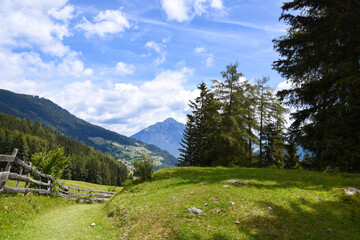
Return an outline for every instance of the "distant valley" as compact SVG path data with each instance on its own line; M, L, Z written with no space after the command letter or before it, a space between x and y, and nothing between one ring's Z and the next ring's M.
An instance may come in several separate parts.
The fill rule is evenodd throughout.
M26 118L34 122L41 122L44 126L52 129L73 139L84 143L116 158L131 166L135 160L143 154L150 156L153 160L157 169L173 167L177 164L177 159L166 151L159 148L154 145L144 143L144 142L127 137L117 133L89 123L76 117L64 109L47 99L29 95L15 93L5 90L0 90L0 112L6 113L12 115L22 118Z

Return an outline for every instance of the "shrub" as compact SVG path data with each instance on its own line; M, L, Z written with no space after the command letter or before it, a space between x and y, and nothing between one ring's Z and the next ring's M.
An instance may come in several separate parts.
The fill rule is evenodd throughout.
M135 174L139 176L142 181L149 179L151 179L152 175L152 171L154 167L154 166L151 162L151 161L150 157L147 157L143 155L141 160L141 158L140 158L134 162L134 166Z

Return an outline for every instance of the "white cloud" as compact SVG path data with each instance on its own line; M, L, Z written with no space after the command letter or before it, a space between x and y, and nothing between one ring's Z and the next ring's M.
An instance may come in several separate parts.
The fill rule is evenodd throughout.
M291 82L290 80L286 80L284 81L279 83L276 88L276 89L274 90L279 91L287 89L290 89L291 87Z
M188 104L190 99L194 99L198 94L198 90L185 90L184 84L194 71L185 67L177 71L170 70L164 71L157 75L153 80L145 82L139 85L127 83L117 83L105 87L96 84L91 81L87 81L75 82L66 86L63 91L53 97L54 101L77 116L91 122L126 135L130 135L156 122L161 121L171 116L181 121L185 121L185 115L189 110Z
M172 20L180 22L188 21L192 19L196 16L200 16L206 13L222 10L223 6L222 0L162 0L162 8L165 12L168 20Z
M211 7L216 8L214 9L219 9L219 10L223 9L223 5L222 0L212 0L211 3Z
M61 76L72 76L77 77L88 76L93 74L93 70L89 68L85 68L83 63L79 58L79 54L76 52L72 51L64 57L62 62L58 65L58 74Z
M108 10L104 11L101 11L97 16L93 18L93 23L89 21L85 18L83 18L83 23L76 25L76 28L82 29L86 32L86 36L89 37L93 35L97 35L103 38L108 34L113 34L120 33L125 31L125 29L130 28L130 24L126 17L124 13L119 10Z
M198 56L201 56L202 60L205 64L206 67L208 68L212 66L214 61L214 55L212 53L208 53L206 48L202 46L198 46L200 47L196 47L193 51L194 54Z
M68 5L63 8L53 8L48 11L48 14L54 18L58 20L67 21L73 18L74 16L74 10L75 10L73 6L72 5Z
M190 9L188 5L184 0L162 0L162 7L165 12L167 15L168 20L174 20L180 22L186 21L190 19L189 13Z
M161 53L160 47L159 44L156 43L152 41L150 41L146 43L145 46L146 47L154 50L155 52L160 53Z
M197 46L194 50L194 53L197 55L201 54L206 52L206 48L202 46L198 47Z
M118 62L116 65L115 69L118 74L123 75L133 74L135 69L134 65L125 63L123 62Z
M65 17L65 13L71 9L71 6L66 5L66 1L15 1L5 0L0 2L0 20L1 24L0 33L0 45L7 45L11 47L18 47L31 48L36 47L46 54L62 57L69 51L69 47L64 45L62 41L64 37L70 36L70 33L67 22L61 23L52 21L48 12L52 13L59 17L70 19L71 15Z
M162 40L162 44L159 44L153 41L150 41L145 44L145 47L155 51L159 56L154 60L154 64L157 66L163 64L166 60L167 53L165 49L166 47L166 42L167 42L171 39L169 38ZM145 57L150 55L143 55Z
M212 54L208 54L205 60L206 67L208 68L212 66L213 64L214 59L214 55Z

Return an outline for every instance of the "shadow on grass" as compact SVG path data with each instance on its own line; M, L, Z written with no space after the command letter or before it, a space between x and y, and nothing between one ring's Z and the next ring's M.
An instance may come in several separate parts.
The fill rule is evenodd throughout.
M241 187L245 185L240 182L245 182L250 186L258 188L266 188L270 189L281 188L291 188L296 187L309 190L329 190L335 187L350 187L360 188L360 174L326 173L302 170L289 170L281 169L259 168L231 168L219 167L215 168L183 167L185 168L167 169L161 170L155 174L154 179L155 180L177 179L177 181L169 181L169 183L164 183L164 188L168 187L170 188L178 185L203 183L208 184L214 184L222 182L227 185L226 181L230 179L236 179L241 181L232 186ZM262 182L267 181L273 182L266 184L262 183L246 182L251 180Z
M290 207L286 208L269 202L259 201L257 205L268 211L264 216L255 216L245 219L239 219L240 223L239 226L248 226L249 229L253 229L255 233L246 232L253 239L360 239L360 217L359 219L360 209L358 203L353 203L349 202L344 204L344 201L322 201L319 203L311 203L304 200L300 203L296 201L290 203ZM241 232L243 231L240 227L238 230Z

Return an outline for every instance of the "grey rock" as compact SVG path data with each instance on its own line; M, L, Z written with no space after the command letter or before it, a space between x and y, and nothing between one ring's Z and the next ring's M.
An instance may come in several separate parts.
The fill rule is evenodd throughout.
M189 209L188 207L188 211L191 213L193 213L199 215L204 215L204 212L200 209L198 209L194 207L190 207Z
M353 195L357 193L360 194L360 190L357 189L352 187L347 187L349 188L344 188L345 193L348 195Z

